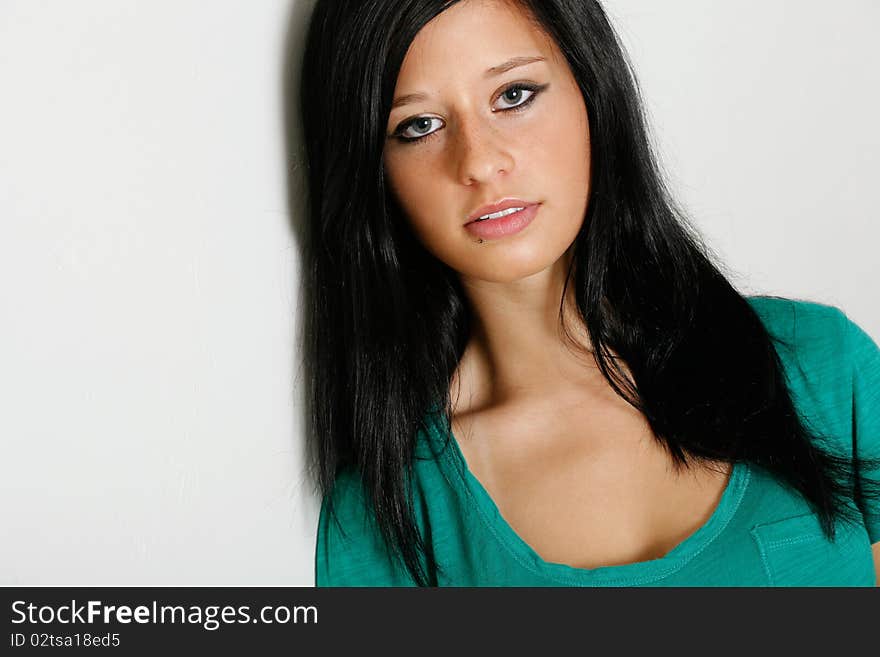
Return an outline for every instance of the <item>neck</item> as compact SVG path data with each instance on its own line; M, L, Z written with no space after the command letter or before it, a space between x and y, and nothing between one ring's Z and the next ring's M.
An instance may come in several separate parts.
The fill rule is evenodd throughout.
M455 407L457 387L460 386L459 408L472 408L519 401L528 398L556 396L576 389L580 384L595 381L598 371L592 357L587 329L577 310L573 287L568 287L563 309L566 334L560 320L560 304L571 255L570 251L547 269L517 281L503 283L463 279L462 284L474 314L474 330L461 361L451 391Z

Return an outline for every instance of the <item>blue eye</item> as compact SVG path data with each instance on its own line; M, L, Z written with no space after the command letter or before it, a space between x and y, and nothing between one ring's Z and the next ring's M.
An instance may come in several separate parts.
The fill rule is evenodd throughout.
M441 120L435 117L416 117L402 126L403 129L399 129L396 134L401 137L404 141L417 141L433 134L434 131L429 131L433 122ZM404 137L402 134L411 129L415 130L415 137Z
M499 97L499 99L503 99L513 91L518 97L510 101L518 104L506 109L512 109L516 107L521 107L527 103L535 94L535 90L521 85L515 85L506 89ZM525 101L520 103L516 102L521 99L522 93L524 91L530 92Z
M419 116L401 123L392 135L403 143L414 143L424 141L437 133L439 128L429 132L434 121L442 122L441 118L425 116ZM514 111L521 111L530 105L539 94L547 88L549 84L539 85L524 83L516 83L506 88L497 98L503 99L516 104L508 107L503 107L499 110L503 112ZM528 92L526 98L522 101L522 91ZM405 135L412 127L413 131L409 137Z

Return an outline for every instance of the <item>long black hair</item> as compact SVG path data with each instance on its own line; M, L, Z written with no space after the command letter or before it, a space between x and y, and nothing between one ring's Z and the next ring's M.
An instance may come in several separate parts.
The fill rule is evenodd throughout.
M428 253L413 236L385 178L382 159L385 131L397 77L408 47L425 24L459 0L317 0L307 36L300 89L307 162L309 218L305 239L304 282L308 299L307 337L309 417L317 444L317 478L322 495L330 499L336 477L344 467L357 470L388 548L397 554L417 585L431 584L432 554L415 521L412 488L414 441L428 410L438 408L451 418L450 383L471 333L472 315L456 273ZM600 3L592 0L517 0L537 27L555 39L584 95L591 137L591 186L587 212L574 244L568 278L592 343L596 364L617 393L642 412L677 467L690 466L689 460L755 463L798 490L818 513L826 536L834 538L836 517L858 521L846 498L874 494L858 478L858 461L827 449L796 411L774 341L751 305L728 281L670 193L651 146L638 86L629 61Z

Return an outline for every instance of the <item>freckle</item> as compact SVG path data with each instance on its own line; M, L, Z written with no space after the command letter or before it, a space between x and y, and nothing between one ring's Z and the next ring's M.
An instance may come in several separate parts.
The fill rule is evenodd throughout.
M483 243L483 239L481 237L480 239L479 237L478 242L482 244Z

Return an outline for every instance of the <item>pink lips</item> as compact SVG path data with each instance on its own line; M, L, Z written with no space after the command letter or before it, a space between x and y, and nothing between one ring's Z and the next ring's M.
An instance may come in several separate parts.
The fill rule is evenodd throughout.
M526 227L535 218L541 204L529 204L521 202L519 203L505 203L509 207L523 207L522 210L494 219L488 219L480 221L471 221L464 226L469 233L481 239L494 239L518 233ZM489 210L488 212L478 211L486 214L506 209L502 207L498 210Z

